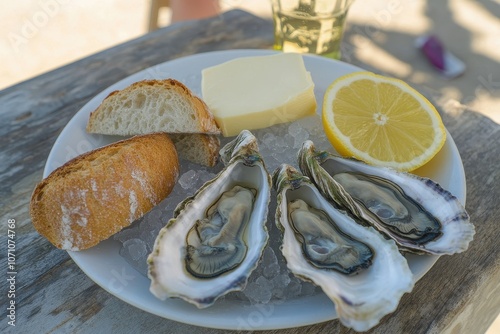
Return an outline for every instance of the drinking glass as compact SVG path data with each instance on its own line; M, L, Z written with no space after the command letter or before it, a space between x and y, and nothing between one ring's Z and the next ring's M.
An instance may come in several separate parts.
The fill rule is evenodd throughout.
M272 4L274 27L274 34L275 38L274 49L285 52L312 53L336 59L340 59L341 54L340 47L344 29L346 17L350 6L353 0L271 0Z

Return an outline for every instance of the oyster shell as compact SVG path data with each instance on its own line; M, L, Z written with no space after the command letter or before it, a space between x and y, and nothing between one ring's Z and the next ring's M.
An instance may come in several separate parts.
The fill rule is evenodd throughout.
M179 204L174 212L174 216L160 232L155 242L154 248L148 259L149 270L148 275L151 280L150 290L157 298L179 297L201 308L210 306L221 296L231 291L242 290L246 284L251 272L256 268L268 239L266 223L270 193L271 181L258 150L255 137L249 131L243 131L240 135L222 149L222 159L226 164L225 168L212 180L204 184L196 193Z
M278 193L277 199L276 224L283 232L282 251L290 271L303 280L309 280L321 287L325 294L333 301L340 320L344 325L359 331L365 331L378 324L381 318L395 310L403 294L412 290L414 283L413 277L406 260L400 253L394 241L385 238L373 228L360 225L343 212L338 210L324 198L308 178L289 165L283 165L273 173L273 184Z
M475 232L474 226L469 222L469 216L462 205L455 196L431 180L408 173L399 172L389 168L372 166L354 159L344 158L324 152L316 152L312 141L306 141L299 151L298 158L301 171L313 181L324 196L360 219L396 241L401 250L422 254L424 253L437 255L458 253L466 250Z

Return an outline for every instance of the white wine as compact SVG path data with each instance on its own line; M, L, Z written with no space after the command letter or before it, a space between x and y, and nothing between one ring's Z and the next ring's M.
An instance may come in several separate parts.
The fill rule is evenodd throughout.
M274 49L286 52L311 53L320 55L336 59L340 59L340 45L343 33L344 25L347 14L347 10L338 12L332 15L323 15L319 16L314 13L309 13L300 7L294 11L277 11L273 12L273 18L275 26L275 38Z

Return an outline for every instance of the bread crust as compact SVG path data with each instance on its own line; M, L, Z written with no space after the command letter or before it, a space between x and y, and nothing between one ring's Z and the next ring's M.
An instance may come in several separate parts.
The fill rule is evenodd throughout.
M134 137L111 144L76 157L55 170L37 185L31 197L30 210L33 224L37 231L58 248L73 251L87 249L110 237L139 218L170 194L177 180L179 173L179 163L174 145L168 136L162 132Z
M214 167L217 163L219 159L220 141L217 135L195 134L168 134L174 143L178 152L179 157L208 167Z

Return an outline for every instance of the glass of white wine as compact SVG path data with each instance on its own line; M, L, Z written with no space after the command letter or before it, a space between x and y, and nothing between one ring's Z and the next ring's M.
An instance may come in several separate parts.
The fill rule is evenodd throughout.
M274 45L274 49L286 52L309 53L316 54L336 59L340 59L341 53L340 46L344 30L346 17L350 6L353 0L271 0L272 4L275 40Z

